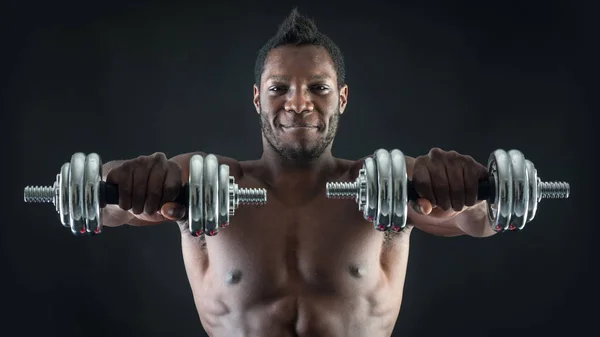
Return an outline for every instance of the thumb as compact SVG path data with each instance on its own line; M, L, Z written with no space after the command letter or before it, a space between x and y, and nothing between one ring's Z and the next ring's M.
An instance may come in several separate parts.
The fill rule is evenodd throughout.
M417 213L425 215L428 215L433 209L431 202L426 199L422 198L410 202L411 206Z
M186 208L182 205L178 203L174 202L167 202L162 206L160 211L161 215L170 220L176 221L179 220L183 219L186 215Z

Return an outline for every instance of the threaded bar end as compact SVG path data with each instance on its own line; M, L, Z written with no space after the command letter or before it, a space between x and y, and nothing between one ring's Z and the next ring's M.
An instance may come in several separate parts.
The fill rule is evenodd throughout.
M27 203L53 203L55 196L55 192L53 186L27 186L24 190L24 201Z
M561 199L568 198L570 193L570 185L565 182L551 181L553 182L542 182L538 185L539 193L541 199Z
M356 198L358 191L358 183L354 182L327 182L326 185L326 194L327 198L340 199L349 199Z
M238 188L238 201L240 205L262 205L266 204L267 200L267 196L266 189L262 188Z

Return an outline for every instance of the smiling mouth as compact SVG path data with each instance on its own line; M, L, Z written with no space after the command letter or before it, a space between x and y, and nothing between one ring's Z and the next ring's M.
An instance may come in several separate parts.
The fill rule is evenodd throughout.
M280 126L284 129L315 129L319 128L317 126L307 125L297 125L283 126L284 125Z

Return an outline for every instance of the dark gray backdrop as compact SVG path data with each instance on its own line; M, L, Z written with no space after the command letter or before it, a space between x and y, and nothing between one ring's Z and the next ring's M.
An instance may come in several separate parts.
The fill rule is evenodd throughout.
M596 127L584 102L592 94L583 87L594 59L592 53L591 8L572 2L419 2L389 6L370 1L357 4L267 2L255 5L218 4L204 5L187 2L110 1L94 2L55 1L50 4L20 3L3 5L3 97L5 197L5 219L0 229L3 293L2 329L15 336L203 336L180 255L179 232L175 226L109 229L100 237L78 238L62 227L51 205L24 205L21 194L25 185L51 183L61 166L75 151L98 152L105 161L164 151L169 155L196 150L223 154L243 160L261 155L258 121L252 105L253 66L256 52L294 5L316 20L319 28L334 39L345 54L348 71L349 107L343 117L333 152L340 157L359 158L381 147L402 149L407 155L421 155L434 146L470 154L484 163L495 148L518 148L535 163L542 178L568 180L573 188L569 201L541 201L537 217L522 233L498 235L488 239L434 237L414 231L403 305L394 336L528 336L545 333L580 334L590 328L595 330L596 296L592 256L594 214L588 183L594 158L592 131Z

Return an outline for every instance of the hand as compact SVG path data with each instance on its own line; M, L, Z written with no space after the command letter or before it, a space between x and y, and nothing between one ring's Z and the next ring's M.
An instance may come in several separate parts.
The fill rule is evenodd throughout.
M477 162L470 156L460 154L455 151L444 151L438 148L432 148L428 154L416 158L413 166L412 183L421 198L413 203L413 209L422 214L429 214L435 208L439 208L444 211L453 210L458 213L466 207L477 204L478 182L488 174L487 168Z
M169 220L179 220L185 216L185 208L180 204L173 202L179 194L182 188L182 170L178 163L168 160L165 154L158 152L148 156L143 156L130 160L125 161L110 171L105 182L118 185L119 199L119 207L123 210L130 212L140 219L149 220L157 215L160 209L160 214Z

